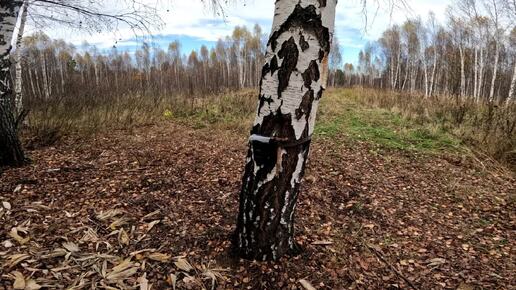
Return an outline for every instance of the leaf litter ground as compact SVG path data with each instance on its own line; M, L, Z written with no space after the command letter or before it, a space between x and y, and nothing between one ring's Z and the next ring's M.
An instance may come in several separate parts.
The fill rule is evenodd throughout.
M432 156L400 151L378 150L368 143L352 142L344 138L316 138L313 142L311 155L296 214L297 241L305 248L301 255L282 259L277 262L255 262L236 259L229 255L229 239L235 222L241 174L246 150L246 136L168 124L145 127L129 132L117 131L98 135L92 139L69 137L53 147L39 148L30 152L35 163L23 168L6 169L0 177L0 289L337 289L515 289L514 239L515 235L514 174L489 167L489 161L480 162L454 156Z

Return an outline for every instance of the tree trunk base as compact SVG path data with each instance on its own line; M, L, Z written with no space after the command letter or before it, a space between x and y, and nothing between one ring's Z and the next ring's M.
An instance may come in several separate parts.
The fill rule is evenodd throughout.
M300 244L294 241L287 248L273 250L269 247L253 247L252 245L247 247L240 247L238 240L238 233L236 230L232 237L232 244L230 250L230 254L234 257L240 258L248 260L265 261L273 261L278 259L284 256L288 256L293 257L302 254L305 250ZM288 240L284 243L288 244Z
M0 166L10 166L19 167L25 165L28 161L25 157L21 144L17 134L17 130L15 127L15 122L14 118L9 110L5 106L7 105L0 104Z

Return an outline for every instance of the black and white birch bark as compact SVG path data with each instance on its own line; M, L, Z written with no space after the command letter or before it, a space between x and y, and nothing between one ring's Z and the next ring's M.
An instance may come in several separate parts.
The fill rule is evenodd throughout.
M23 103L22 80L23 82L22 73L22 43L28 11L28 2L29 1L25 0L20 10L20 19L18 29L16 42L15 61L15 77L16 75L15 84L15 104L16 114L19 115L23 112Z
M10 0L0 0L0 166L7 165L13 165L15 166L23 164L25 160L20 141L17 134L15 118L13 112L13 97L12 82L10 74L11 63L9 55L12 47L11 43L12 41L18 15L22 2Z
M310 147L310 137L313 133L317 108L327 82L327 65L334 28L336 0L277 0L275 4L275 13L272 30L267 47L266 60L260 84L259 102L255 121L251 133L248 153L240 196L240 204L236 230L233 237L233 247L237 255L244 258L262 260L275 260L286 254L294 254L300 251L294 239L294 216L299 189Z
M513 74L511 82L508 96L506 100L506 104L508 105L516 99L516 60L514 63Z

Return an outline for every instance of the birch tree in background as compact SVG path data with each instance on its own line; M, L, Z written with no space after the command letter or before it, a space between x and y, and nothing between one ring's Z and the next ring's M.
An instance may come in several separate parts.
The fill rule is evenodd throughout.
M512 55L513 61L513 75L512 75L510 87L507 99L506 100L506 104L508 105L516 99L516 27L514 27L511 32L509 41L511 49L510 50L510 54Z
M272 31L267 45L266 62L262 72L258 106L255 121L251 133L250 142L241 192L237 226L233 239L234 250L240 257L262 260L275 260L286 254L294 254L300 251L294 239L294 214L300 185L308 155L310 144L310 138L313 132L318 104L326 85L328 60L334 28L336 0L277 0L275 4L275 11Z
M27 18L28 12L28 1L24 0L19 13L19 21L17 35L16 43L15 60L15 103L16 115L21 116L23 109L22 81L22 45L23 35Z

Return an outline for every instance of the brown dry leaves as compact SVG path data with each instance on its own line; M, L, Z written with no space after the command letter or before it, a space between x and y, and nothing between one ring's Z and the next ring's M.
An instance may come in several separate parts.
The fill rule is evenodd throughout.
M0 177L0 288L36 289L40 286L44 288L195 289L384 289L409 288L405 278L421 289L503 289L513 287L514 219L514 177L493 175L468 163L447 162L447 156L419 156L414 153L385 151L363 143L350 143L346 140L314 139L306 181L302 187L296 217L297 242L306 249L302 255L283 259L275 263L258 263L233 259L228 254L229 240L235 220L240 179L246 148L246 136L235 136L216 131L205 131L167 124L162 126L142 128L133 132L116 131L87 140L70 138L56 147L42 148L30 153L35 163L24 168L7 170Z

